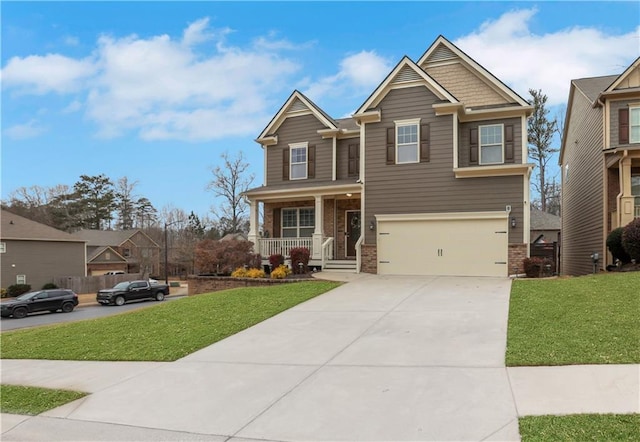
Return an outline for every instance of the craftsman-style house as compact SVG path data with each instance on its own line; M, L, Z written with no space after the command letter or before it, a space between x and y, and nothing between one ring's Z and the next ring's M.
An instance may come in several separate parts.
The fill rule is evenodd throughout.
M613 263L612 258L606 248L606 238L609 232L618 227L623 227L635 218L640 217L640 57L619 75L576 79L571 82L560 155L562 171L562 270L565 274L578 275L600 270ZM599 258L595 265L592 258L596 253Z
M441 35L416 62L405 56L350 118L333 119L302 93L294 91L256 140L264 151L265 185L245 192L251 203L249 239L264 259L275 253L286 255L292 247L308 247L314 264L326 269L347 268L353 271L384 274L505 276L522 271L522 262L529 252L529 181L532 165L527 164L527 119L534 109L526 101ZM259 208L261 202L264 210L263 232L259 233Z

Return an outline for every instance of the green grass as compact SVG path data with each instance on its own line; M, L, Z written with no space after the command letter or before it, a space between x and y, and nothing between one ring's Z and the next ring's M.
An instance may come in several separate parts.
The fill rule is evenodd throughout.
M260 287L235 289L200 295L165 303L146 309L103 318L24 330L3 332L0 337L0 357L6 359L90 360L113 361L173 361L236 333L307 300L338 286L340 283L325 281L311 281Z
M613 273L571 278L536 280L515 280L512 286L510 306L506 360L507 366L568 365L579 364L613 364L640 363L640 272Z
M638 441L640 437L640 414L579 414L577 415L555 416L527 416L519 419L519 426L522 442L546 442L573 441L577 442L598 441L604 442L619 441Z
M81 392L65 390L59 390L34 387L7 385L0 385L0 412L4 413L17 414L36 415L48 410L52 409L85 396L87 394Z

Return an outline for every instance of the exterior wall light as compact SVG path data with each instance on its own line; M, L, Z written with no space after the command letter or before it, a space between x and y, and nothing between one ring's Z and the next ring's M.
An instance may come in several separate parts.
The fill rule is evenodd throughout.
M516 219L517 218L513 217L511 219L511 227L514 228L516 227Z
M374 229L375 231L375 225L374 221L371 221L369 225L369 230L373 231Z

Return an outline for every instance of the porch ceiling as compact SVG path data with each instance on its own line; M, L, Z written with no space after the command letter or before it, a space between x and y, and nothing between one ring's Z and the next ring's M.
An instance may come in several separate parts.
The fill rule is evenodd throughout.
M251 200L269 201L276 200L280 201L285 200L293 200L303 198L313 198L317 196L329 196L338 197L342 196L346 197L347 193L353 196L359 196L362 189L362 184L352 182L330 182L330 184L319 185L319 183L305 183L298 187L292 188L290 183L287 187L281 186L265 186L245 192L245 195Z

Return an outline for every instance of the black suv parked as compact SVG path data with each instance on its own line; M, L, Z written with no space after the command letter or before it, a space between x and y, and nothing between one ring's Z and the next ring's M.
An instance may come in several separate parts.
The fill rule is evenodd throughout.
M3 317L13 316L15 318L23 318L30 313L45 311L55 312L59 310L66 313L72 312L78 304L78 295L71 290L67 289L51 289L30 292L21 295L12 300L0 303L0 315Z

